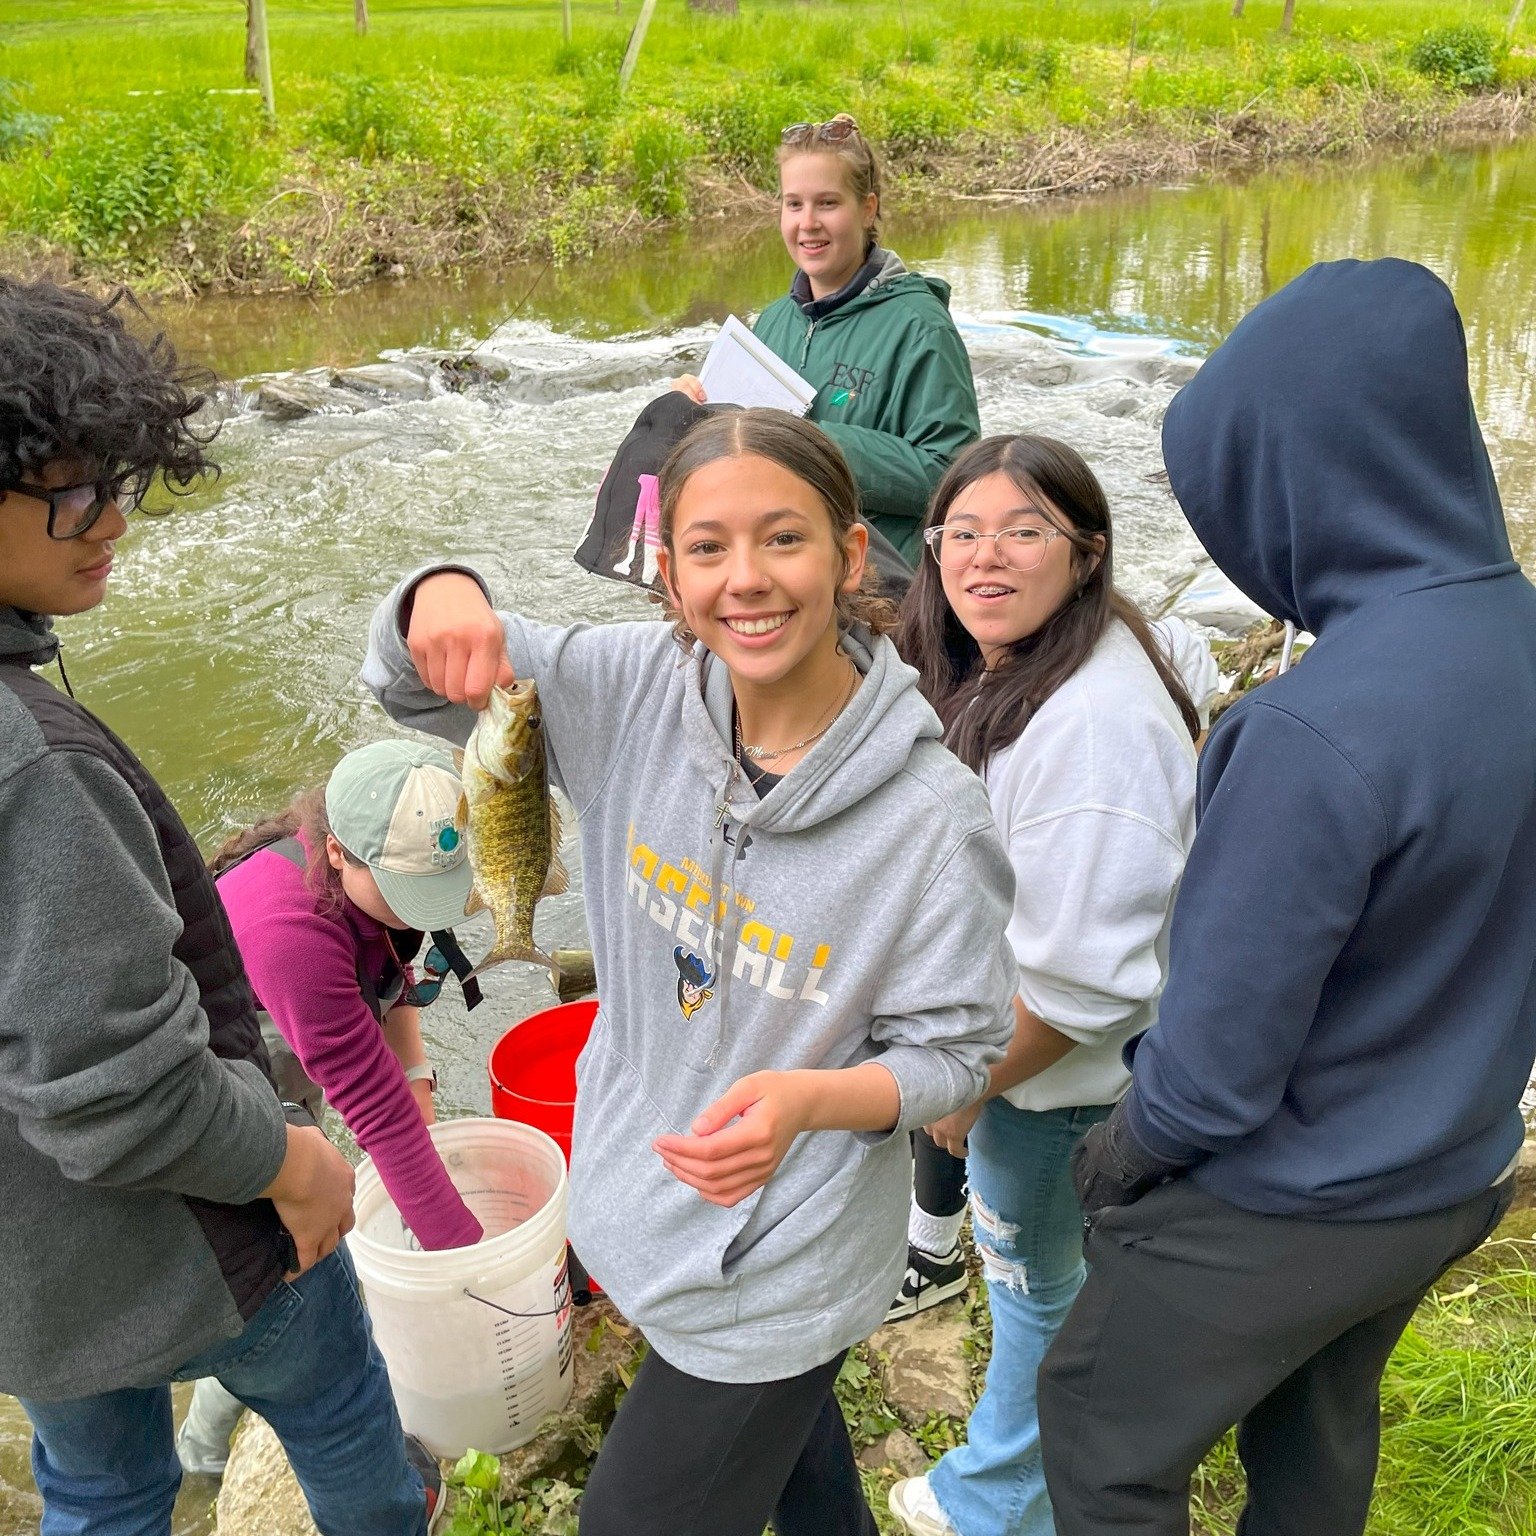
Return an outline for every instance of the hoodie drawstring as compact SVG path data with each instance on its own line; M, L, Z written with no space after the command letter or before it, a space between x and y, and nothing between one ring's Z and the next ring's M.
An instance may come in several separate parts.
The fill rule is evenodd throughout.
M76 700L64 665L63 642L59 640L55 658L64 688L71 700Z

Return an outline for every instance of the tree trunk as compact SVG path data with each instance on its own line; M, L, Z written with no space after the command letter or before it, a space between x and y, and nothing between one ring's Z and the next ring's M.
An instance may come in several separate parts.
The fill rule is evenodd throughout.
M269 118L276 117L267 22L266 0L248 0L250 38L255 50L257 78L265 111Z
M1241 18L1243 14L1245 5L1245 0L1233 0L1232 10L1231 14L1233 18Z
M739 0L688 0L689 9L694 11L709 12L733 16L739 14Z
M369 27L368 0L354 0L354 21L356 33L360 36L366 35Z
M259 61L254 20L254 0L246 0L246 38L244 67L245 79L254 84L259 78Z
M1282 33L1287 35L1291 34L1296 0L1285 0L1282 16L1280 29Z
M643 0L638 18L632 31L621 66L618 85L621 93L625 90L637 64L641 49L658 0Z
M562 0L562 38L564 43L569 44L572 40L572 25L571 0Z

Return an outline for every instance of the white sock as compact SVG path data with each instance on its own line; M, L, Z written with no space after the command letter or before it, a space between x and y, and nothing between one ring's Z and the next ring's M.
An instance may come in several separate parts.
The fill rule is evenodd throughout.
M939 1216L924 1211L913 1198L910 1206L908 1234L910 1244L936 1258L948 1257L956 1245L965 1215L964 1207L952 1215Z

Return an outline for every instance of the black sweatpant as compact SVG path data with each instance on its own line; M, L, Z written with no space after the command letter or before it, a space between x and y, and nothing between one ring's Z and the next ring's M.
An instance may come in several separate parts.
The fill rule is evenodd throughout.
M966 1197L967 1163L965 1159L955 1157L935 1142L925 1130L919 1129L912 1136L914 1159L914 1194L919 1209L931 1215L941 1217L953 1216L965 1209Z
M850 1437L832 1390L843 1355L798 1377L758 1384L719 1383L689 1376L651 1352L644 1361L604 1441L581 1504L579 1536L761 1536L770 1519L777 1536L876 1536L877 1528L862 1491Z
M1039 1371L1039 1409L1044 1467L1059 1536L1187 1536L1190 1478L1204 1455L1234 1423L1249 1490L1238 1536L1358 1536L1364 1529L1378 1458L1380 1381L1386 1361L1421 1299L1443 1270L1486 1238L1509 1205L1512 1180L1445 1211L1393 1220L1333 1222L1258 1215L1227 1205L1182 1178L1094 1218L1087 1237L1088 1279Z

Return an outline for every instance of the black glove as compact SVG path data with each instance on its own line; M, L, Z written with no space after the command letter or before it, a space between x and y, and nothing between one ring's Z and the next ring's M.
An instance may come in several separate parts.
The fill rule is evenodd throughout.
M1117 1106L1109 1118L1085 1136L1070 1156L1073 1185L1086 1212L1091 1215L1104 1208L1130 1204L1153 1187L1181 1172L1183 1166L1152 1154L1135 1139L1126 1122L1121 1106Z

